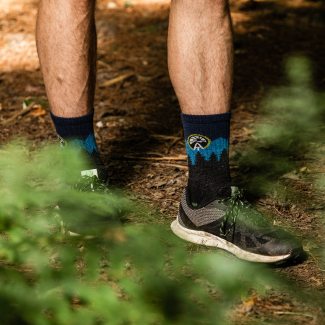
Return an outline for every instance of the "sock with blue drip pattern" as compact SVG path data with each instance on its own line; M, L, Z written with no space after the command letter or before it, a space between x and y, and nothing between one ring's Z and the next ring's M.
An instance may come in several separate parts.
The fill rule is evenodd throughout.
M193 207L202 207L214 200L220 198L228 198L231 194L231 182L229 166L229 145L230 123L230 113L222 113L224 114L204 115L193 115L181 114L184 131L186 146L186 151L188 156L189 174L187 190L190 201Z
M76 146L78 148L82 149L90 155L98 153L98 150L94 134L93 121L93 113L79 117L71 118L59 117L51 113L51 116L56 129L57 134L63 139L69 143Z

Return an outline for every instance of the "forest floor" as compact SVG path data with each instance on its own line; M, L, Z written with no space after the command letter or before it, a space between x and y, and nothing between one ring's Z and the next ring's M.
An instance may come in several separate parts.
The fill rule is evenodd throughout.
M168 224L175 218L181 193L186 181L186 162L178 103L168 76L166 54L166 39L168 26L169 0L141 0L119 1L99 0L98 4L97 21L99 45L97 89L95 107L96 134L103 157L109 169L111 184L131 191L158 211L161 218L148 221ZM325 13L320 6L320 1L285 0L273 1L259 1L252 5L242 0L233 2L231 7L235 34L235 77L231 145L231 156L235 157L234 152L245 149L249 144L259 113L261 103L271 88L285 84L284 61L297 52L311 59L315 67L314 76L316 89L324 89L325 63L325 45L324 41ZM54 141L56 137L49 117L46 96L35 47L34 32L37 4L36 0L1 0L0 13L0 145L18 137L28 138L35 147L41 142ZM304 242L309 258L303 263L274 270L289 277L316 297L314 305L272 290L265 296L253 295L238 306L235 318L238 324L266 323L297 324L325 324L324 312L319 306L316 300L325 298L325 273L317 252L324 243L324 229L321 219L321 208L310 209L311 205L322 206L322 201L307 176L290 179L288 184L299 190L302 198L294 202L284 204L267 195L257 198L256 204L271 213L278 224L285 224L302 238L313 238L315 243ZM310 174L319 174L323 166L316 160L300 160L299 165ZM33 102L37 105L27 113L22 110L23 102ZM234 158L230 167L240 181L240 170Z

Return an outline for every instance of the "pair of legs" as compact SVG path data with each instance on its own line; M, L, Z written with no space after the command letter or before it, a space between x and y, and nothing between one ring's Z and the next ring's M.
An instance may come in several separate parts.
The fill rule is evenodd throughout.
M172 224L172 229L177 236L195 243L222 248L246 260L264 262L275 262L285 260L301 250L300 245L291 240L285 240L283 236L258 231L250 225L246 225L246 220L254 218L254 212L243 208L242 204L235 205L233 198L229 200L231 193L228 155L229 141L230 102L231 98L233 54L231 21L229 13L228 0L171 0L171 6L168 45L168 58L170 77L180 103L189 164L189 176L187 188L181 200L179 216ZM56 130L62 138L71 139L92 157L97 157L97 147L93 132L93 123L92 118L96 73L96 33L94 13L96 0L41 0L37 26L37 45L48 97ZM238 217L239 212L243 220Z
M231 23L227 0L171 0L171 7L168 46L168 57L170 76L183 113L197 115L224 113L229 111L232 85L232 66L233 56ZM53 114L62 117L76 117L92 112L94 96L96 73L96 33L94 13L95 9L95 0L41 0L39 10L37 26L37 46L49 101Z

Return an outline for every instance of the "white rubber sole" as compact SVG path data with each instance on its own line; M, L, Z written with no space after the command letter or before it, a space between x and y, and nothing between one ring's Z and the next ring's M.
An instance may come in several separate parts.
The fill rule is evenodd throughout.
M61 233L64 235L69 235L67 236L78 238L85 239L87 240L96 238L95 236L89 235L83 235L70 231L69 230L65 228L63 221L61 219L60 223Z
M243 260L252 262L265 263L274 263L286 260L291 256L291 254L276 256L269 256L261 255L253 253L246 251L231 243L221 238L206 232L193 230L183 227L179 222L177 218L176 220L172 222L171 227L174 234L182 239L196 244L212 247L216 247L224 250L230 253Z
M80 235L80 234L69 231L66 231L67 234L71 237L76 237L81 238L87 240L96 238L95 236L89 235Z

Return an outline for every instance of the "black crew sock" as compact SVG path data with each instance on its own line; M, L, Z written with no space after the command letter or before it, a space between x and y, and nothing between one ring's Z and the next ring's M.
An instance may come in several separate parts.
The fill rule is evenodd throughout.
M94 134L93 121L93 113L83 116L74 118L70 118L58 117L51 113L51 116L56 129L57 134L64 140L70 143L78 148L82 149L90 155L98 154L98 150Z
M189 174L188 185L187 187L189 198L193 207L201 207L218 198L228 198L231 194L231 182L229 166L229 145L230 123L230 113L207 115L190 115L182 114L182 119L186 145L186 151L188 156Z

